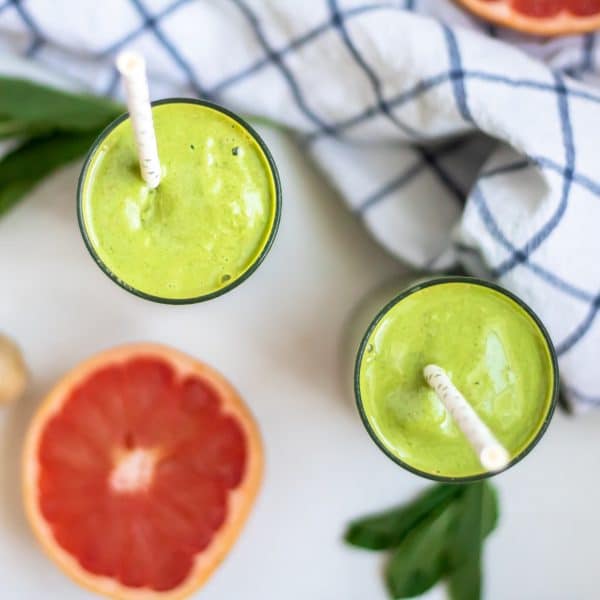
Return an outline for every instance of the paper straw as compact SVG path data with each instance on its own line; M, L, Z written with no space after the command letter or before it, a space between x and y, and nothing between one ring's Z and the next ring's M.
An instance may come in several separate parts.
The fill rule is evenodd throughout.
M488 471L492 472L501 470L507 466L510 458L508 452L499 442L460 392L452 383L446 373L441 367L432 364L425 367L423 373L427 383L433 389L473 448L482 466Z
M132 124L139 158L141 176L151 190L159 185L161 177L161 168L159 160L151 107L144 59L140 54L130 51L123 51L117 56L116 66L121 75L126 94L128 109Z

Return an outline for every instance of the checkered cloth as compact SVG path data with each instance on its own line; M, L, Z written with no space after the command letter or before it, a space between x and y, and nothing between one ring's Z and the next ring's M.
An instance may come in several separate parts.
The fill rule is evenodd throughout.
M83 82L102 94L120 94L113 59L116 52L127 46L143 52L151 69L153 97L190 94L213 98L243 112L264 116L292 128L380 243L399 258L419 268L446 269L458 261L473 273L495 278L531 304L549 328L559 354L564 390L576 408L600 404L600 234L600 93L593 86L597 79L595 35L536 41L480 23L447 0L317 0L298 2L284 0L15 0L0 3L0 44Z

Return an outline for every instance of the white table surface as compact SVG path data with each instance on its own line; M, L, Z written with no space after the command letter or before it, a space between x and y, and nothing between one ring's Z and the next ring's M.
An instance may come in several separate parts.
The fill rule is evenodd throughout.
M428 484L395 466L372 443L361 425L339 370L339 342L346 317L363 294L400 271L400 267L374 243L300 151L284 134L262 128L278 163L284 186L284 212L278 239L266 261L246 283L226 296L201 305L169 307L140 300L117 287L94 265L81 240L75 216L75 187L80 165L73 165L50 179L0 221L0 327L20 342L33 375L28 395L16 406L0 408L0 569L3 600L81 600L92 597L61 574L36 545L25 520L21 504L19 459L24 433L31 414L53 382L82 358L113 345L140 339L169 343L217 367L238 387L259 420L266 448L267 471L260 498L236 547L198 596L204 600L385 600L380 573L384 556L346 547L341 539L345 524L354 517L402 502ZM524 462L496 479L502 498L501 524L486 546L486 598L492 600L594 600L600 597L598 557L600 489L599 414L570 418L557 414L544 440ZM426 595L427 599L446 597L440 589Z

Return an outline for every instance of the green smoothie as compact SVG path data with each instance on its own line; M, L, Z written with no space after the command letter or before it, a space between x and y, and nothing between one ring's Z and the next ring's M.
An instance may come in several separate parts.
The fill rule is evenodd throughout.
M190 101L175 100L153 105L153 116L162 171L160 186L150 191L141 178L131 123L127 117L111 127L101 136L84 167L79 189L80 219L85 239L92 253L111 277L129 290L152 299L171 301L196 301L217 295L239 283L263 259L275 233L279 212L279 192L274 163L256 135L229 114L211 105Z
M504 293L494 288L464 279L436 283L419 288L389 305L372 326L362 344L356 367L357 397L362 416L373 437L392 458L425 475L443 478L466 478L481 475L484 471L471 447L423 376L423 368L430 363L440 365L514 459L524 453L538 438L544 429L554 404L556 371L550 343L528 310Z

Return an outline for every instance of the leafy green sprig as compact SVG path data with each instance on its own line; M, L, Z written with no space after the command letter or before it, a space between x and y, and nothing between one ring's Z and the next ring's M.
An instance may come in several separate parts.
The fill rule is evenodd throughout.
M390 552L385 571L385 579L390 596L395 599L409 598L421 595L440 581L445 580L450 597L454 600L480 600L482 593L482 556L484 540L496 527L499 511L496 491L488 481L461 485L453 484L437 484L408 504L377 514L368 516L352 522L346 531L345 538L348 543L365 549Z
M14 147L0 159L0 216L21 199L45 177L58 168L84 155L105 126L125 110L122 106L108 99L91 95L70 93L18 78L0 77L0 141L13 141Z

